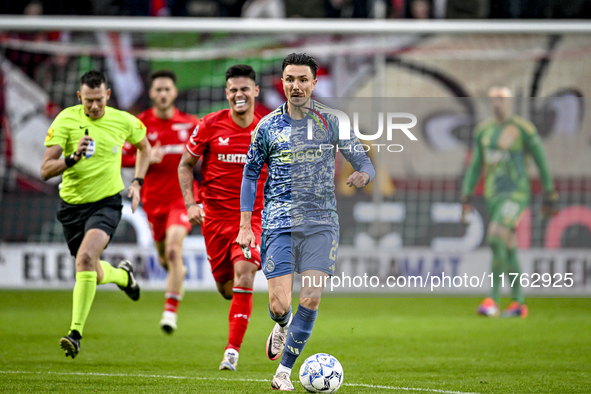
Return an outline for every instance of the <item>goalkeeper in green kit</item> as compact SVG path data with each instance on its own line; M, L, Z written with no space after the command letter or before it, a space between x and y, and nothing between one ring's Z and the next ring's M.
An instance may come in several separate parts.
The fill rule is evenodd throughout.
M472 158L465 176L462 189L463 217L464 223L471 211L470 198L478 182L482 170L484 181L484 195L490 219L487 241L492 251L492 264L493 284L490 297L483 300L478 309L478 314L494 318L500 314L499 301L503 273L510 274L509 283L513 282L511 289L513 300L503 313L503 317L527 317L528 309L524 299L519 279L521 274L517 253L516 227L523 212L530 202L530 180L527 172L529 157L533 158L538 168L545 194L542 212L544 216L549 217L556 213L557 194L549 171L546 157L539 134L532 123L512 113L513 101L510 89L503 86L494 86L489 91L490 102L495 117L485 121L478 125L475 131ZM519 275L515 280L513 274Z

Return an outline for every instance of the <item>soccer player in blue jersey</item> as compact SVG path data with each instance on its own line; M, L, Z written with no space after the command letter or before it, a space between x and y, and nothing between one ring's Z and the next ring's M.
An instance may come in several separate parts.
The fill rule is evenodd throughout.
M291 371L310 336L315 322L322 292L328 277L334 275L339 239L339 231L334 190L335 156L338 149L356 170L347 180L347 185L361 188L368 184L375 175L375 170L358 139L353 134L347 139L339 139L339 130L337 118L325 112L329 108L310 98L316 84L317 61L306 54L291 53L283 62L283 88L288 101L261 120L254 132L246 160L241 191L241 214L240 231L236 241L242 248L255 247L255 237L251 228L251 220L258 178L263 165L267 163L268 179L264 189L265 203L262 219L261 259L269 290L269 313L276 324L267 341L266 349L268 358L275 360L283 354L271 388L284 391L294 391L290 378ZM302 274L302 283L297 314L291 315L292 283L294 270Z

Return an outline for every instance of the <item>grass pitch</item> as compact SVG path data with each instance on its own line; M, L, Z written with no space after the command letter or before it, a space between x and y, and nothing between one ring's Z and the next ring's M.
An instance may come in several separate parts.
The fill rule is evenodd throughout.
M299 368L305 357L318 352L328 352L337 357L344 367L345 382L338 393L591 393L591 299L529 299L530 316L526 319L489 319L476 316L475 311L480 299L464 298L324 298L313 334L291 375L297 392L306 392L297 381ZM84 333L81 350L76 359L65 358L58 339L67 333L71 310L71 291L4 291L0 292L0 392L38 393L47 392L74 393L118 392L135 393L270 393L270 381L278 363L267 360L264 352L265 341L274 324L268 316L266 293L254 294L254 309L241 351L238 372L218 371L227 337L227 318L229 303L216 293L188 292L179 310L179 328L171 337L162 333L158 325L163 305L163 292L144 292L139 302L133 303L120 291L98 291Z

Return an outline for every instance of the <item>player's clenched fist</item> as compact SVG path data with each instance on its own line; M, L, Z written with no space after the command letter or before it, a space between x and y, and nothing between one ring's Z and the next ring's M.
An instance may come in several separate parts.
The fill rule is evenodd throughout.
M250 227L242 227L241 225L236 241L241 248L245 248L249 246L252 248L254 248L256 244L256 239L254 233Z
M358 188L364 187L369 181L369 176L366 172L361 172L361 173L356 171L351 175L350 175L346 181L346 184L350 187L354 186Z
M205 217L205 213L202 207L196 204L192 205L190 205L187 210L189 220L192 225L201 225L203 222Z

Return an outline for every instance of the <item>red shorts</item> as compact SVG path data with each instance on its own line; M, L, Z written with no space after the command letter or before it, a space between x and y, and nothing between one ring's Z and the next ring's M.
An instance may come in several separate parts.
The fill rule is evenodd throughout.
M174 225L179 225L185 227L189 233L192 228L188 218L187 212L185 208L173 208L166 213L164 213L155 215L151 214L147 211L146 212L154 240L159 243L164 240L168 228Z
M253 217L252 224L252 229L256 238L256 247L251 250L251 260L246 260L241 248L235 241L239 232L239 219L235 220L226 220L214 219L208 220L207 217L202 225L202 231L205 241L207 254L211 267L213 276L218 283L224 283L234 278L234 265L237 261L249 261L256 265L257 269L261 269L260 252L261 235L262 231L260 217Z

